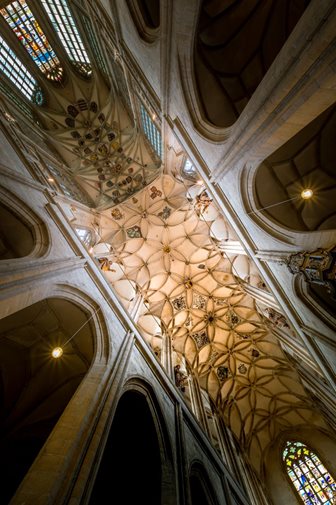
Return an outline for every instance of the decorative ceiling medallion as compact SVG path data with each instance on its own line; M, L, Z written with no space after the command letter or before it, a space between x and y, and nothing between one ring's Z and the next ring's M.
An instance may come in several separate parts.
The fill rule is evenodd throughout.
M174 310L178 311L186 309L186 301L184 296L180 296L174 299L173 299L171 303L172 303Z
M135 225L136 226L131 227L126 230L127 236L130 238L142 238L142 235L141 230L139 226Z
M206 298L203 296L199 294L195 293L193 293L193 297L192 308L195 308L201 310L205 310L207 302Z
M155 186L151 186L153 187L150 187L150 196L153 200L154 199L157 197L161 197L162 195L162 191L158 190Z
M232 328L241 322L241 320L240 318L234 311L230 310L225 314L224 318L225 322L231 326Z
M196 332L191 335L191 336L195 342L198 349L200 349L206 345L210 343L210 341L207 334L205 330L201 330L203 331Z
M206 323L211 325L216 323L216 316L211 312L210 312L206 314L205 313L204 320Z
M172 212L172 209L169 207L167 206L166 205L160 213L158 213L158 217L160 217L165 220L169 218Z
M238 367L238 371L242 374L244 375L245 373L246 375L247 369L246 365L242 363L242 365L241 363Z
M222 365L217 368L217 373L218 379L222 382L224 382L229 376L229 371L228 367Z
M113 208L111 212L111 216L116 220L120 220L125 216L121 213L120 209L116 208Z

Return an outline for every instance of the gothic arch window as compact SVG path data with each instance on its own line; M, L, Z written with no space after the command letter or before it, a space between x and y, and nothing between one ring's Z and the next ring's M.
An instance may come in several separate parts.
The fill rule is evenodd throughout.
M283 459L287 473L295 488L303 502L307 505L323 504L328 505L332 505L336 496L336 485L333 478L316 454L303 443L296 441L287 441L283 454Z
M70 60L82 74L88 77L92 74L91 64L87 53L73 17L67 2L66 0L42 0L42 4L54 28L57 33L64 48Z
M39 105L41 105L43 101L43 96L41 91L38 87L37 82L25 66L21 62L5 41L0 34L0 69L6 76L21 92L28 99L35 102Z
M11 3L0 10L1 14L16 36L40 70L50 81L61 81L63 72L60 62L55 52L48 41L46 36L26 2L23 0L19 0Z
M140 112L142 124L143 129L146 136L157 155L162 159L162 143L161 134L147 111L144 106L140 103Z

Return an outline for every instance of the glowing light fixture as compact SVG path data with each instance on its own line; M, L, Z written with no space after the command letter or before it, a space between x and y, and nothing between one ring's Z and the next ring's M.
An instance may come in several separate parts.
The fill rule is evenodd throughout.
M52 353L52 357L56 359L60 358L63 354L63 349L61 347L57 347L53 349L51 355Z
M304 189L301 193L301 198L305 200L309 199L314 195L313 190L312 190L308 188L306 189Z

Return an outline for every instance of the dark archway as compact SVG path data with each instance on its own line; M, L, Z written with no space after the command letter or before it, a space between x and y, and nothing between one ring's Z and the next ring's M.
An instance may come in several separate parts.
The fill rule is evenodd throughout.
M151 43L158 37L160 24L160 0L127 0L128 7L130 11L133 21L138 31L140 37L147 42Z
M199 19L196 35L196 43L194 61L195 74L201 108L205 119L217 127L229 127L234 123L241 113L303 13L310 0L216 0L202 0Z
M192 505L218 505L211 483L201 464L197 463L194 463L191 470L189 479L191 498Z
M257 170L255 178L255 196L257 208L270 207L260 211L277 224L291 230L304 231L312 231L334 229L336 225L336 214L335 210L336 188L335 166L336 146L335 142L336 134L336 107L335 105L325 111L265 160ZM314 196L309 200L304 200L300 198L301 191L308 188L314 190ZM277 204L289 199L293 199L285 203Z
M137 0L138 2L139 8L142 14L144 20L146 24L149 28L155 29L160 26L160 0Z
M54 347L63 345L88 319L88 313L73 303L61 298L51 298L36 303L0 320L0 394L1 398L0 411L0 470L2 483L0 497L0 504L7 504L32 464L89 368L92 360L94 351L93 330L90 323L84 326L70 343L64 347L64 355L58 359L52 358L51 352Z
M0 203L0 260L4 260L24 257L29 255L34 250L35 242L33 229L24 222L13 212L6 206Z
M153 416L146 396L139 391L126 391L119 401L104 451L89 503L93 505L98 505L105 502L105 498L112 492L113 502L129 504L136 503L146 503L146 505L158 505L169 502L162 501L162 465L160 453L160 446Z

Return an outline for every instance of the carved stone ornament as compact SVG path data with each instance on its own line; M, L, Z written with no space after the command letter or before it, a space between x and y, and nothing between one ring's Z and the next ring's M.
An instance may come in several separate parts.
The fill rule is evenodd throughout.
M294 274L300 273L304 275L306 282L325 286L328 292L333 296L335 295L336 283L336 246L328 249L324 249L320 248L311 252L302 252L291 255L288 259L287 264L290 271Z
M187 383L188 379L188 376L180 370L180 365L176 365L174 368L175 382L176 386L183 392L185 392L185 387Z

